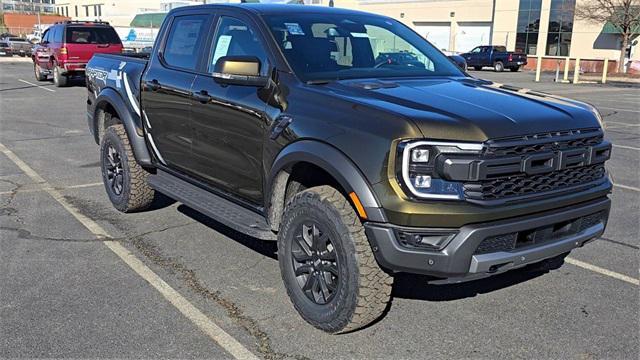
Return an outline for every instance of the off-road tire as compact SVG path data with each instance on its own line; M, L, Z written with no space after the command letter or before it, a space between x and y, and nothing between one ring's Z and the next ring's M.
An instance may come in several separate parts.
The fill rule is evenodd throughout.
M110 200L115 208L122 212L132 212L144 210L150 206L154 199L155 195L154 189L150 187L147 181L149 172L139 165L136 161L128 138L124 127L121 123L111 126L106 129L101 141L101 167L104 185ZM118 195L111 186L107 174L109 146L112 146L117 152L121 161L122 175L122 189ZM118 121L118 119L113 118L113 120Z
M494 71L497 72L503 72L504 70L504 63L503 65L502 61L496 61L494 64Z
M39 81L43 81L47 80L47 75L42 73L42 69L41 68L38 64L34 62L34 75L36 80Z
M478 71L482 70L482 66L474 66L473 68L477 71Z
M53 66L53 77L54 85L57 87L66 87L68 83L68 77L64 75L62 75L62 72L60 68L57 64L58 63L54 63Z
M339 191L329 186L320 186L307 189L295 195L288 203L285 209L278 237L278 256L281 273L289 298L300 315L309 323L317 328L330 333L344 333L366 326L381 316L390 300L393 278L382 270L377 263L365 233L363 225L349 202ZM292 244L297 232L296 228L307 219L312 219L322 225L329 234L337 260L337 272L340 278L332 300L322 305L315 303L306 296L296 279L293 263Z

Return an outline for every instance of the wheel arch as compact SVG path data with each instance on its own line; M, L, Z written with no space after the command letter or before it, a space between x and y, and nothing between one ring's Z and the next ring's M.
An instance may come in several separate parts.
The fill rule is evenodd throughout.
M99 142L106 128L117 122L111 119L115 116L124 126L136 160L140 165L147 166L152 165L151 156L146 144L140 117L129 110L129 107L119 94L113 88L104 88L94 101L95 105L92 114L93 118L93 128L96 141Z
M282 149L275 159L268 175L266 187L269 193L265 194L267 214L270 223L274 231L278 229L287 199L287 191L291 176L299 166L312 166L325 173L339 186L351 203L355 206L353 199L348 198L350 193L354 192L367 215L367 220L379 222L385 222L386 218L379 201L367 181L365 177L357 167L347 156L331 145L315 140L300 140L289 145Z

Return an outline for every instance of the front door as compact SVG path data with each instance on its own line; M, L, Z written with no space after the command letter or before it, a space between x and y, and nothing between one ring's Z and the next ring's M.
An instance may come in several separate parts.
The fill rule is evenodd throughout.
M478 59L481 49L481 47L476 47L466 54L465 55L465 59L467 63L468 66L476 66L480 65L479 62L479 57Z
M152 56L146 72L143 76L142 90L142 117L147 129L149 141L160 162L169 167L184 172L191 172L193 167L192 154L192 148L194 137L190 121L190 113L193 103L191 96L191 87L195 79L199 56L208 32L212 15L206 14L192 14L184 16L177 16L172 19L168 32L165 36L164 46L157 50L158 56Z
M261 62L261 73L267 75L269 62L263 39L249 19L223 15L218 18L214 35L208 48L207 62L203 66L202 73L196 77L192 90L195 98L192 114L192 121L195 135L193 149L196 173L201 178L218 188L256 204L262 204L262 154L267 126L265 111L267 104L257 96L261 89L253 86L225 85L217 83L211 75L217 60L223 56L237 56L248 55L257 57Z

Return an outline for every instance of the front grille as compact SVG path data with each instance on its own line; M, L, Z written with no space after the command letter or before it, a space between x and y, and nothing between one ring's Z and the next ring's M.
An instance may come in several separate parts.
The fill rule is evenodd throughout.
M594 226L603 221L605 213L601 211L596 213L570 220L538 228L488 237L483 240L476 249L474 254L484 254L505 251L511 251L525 247L534 245L538 245L552 241L556 241L578 233Z
M583 129L581 130L567 131L529 135L520 137L506 138L490 141L484 151L484 156L504 156L521 155L540 152L552 151L556 151L560 149L586 147L599 144L603 139L601 131L597 129Z
M467 199L482 201L501 199L522 196L574 187L600 179L605 175L605 169L604 164L596 164L587 166L567 169L544 174L532 175L521 174L491 179L475 182L468 182L464 184L464 192Z

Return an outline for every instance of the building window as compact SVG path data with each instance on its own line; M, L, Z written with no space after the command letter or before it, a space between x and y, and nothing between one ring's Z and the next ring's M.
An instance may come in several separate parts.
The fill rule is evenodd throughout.
M75 5L75 17L78 17L78 7L79 6Z
M523 52L530 55L536 55L537 51L538 31L539 33L540 22L541 6L542 0L520 0L519 3L518 19L517 24L516 47L516 52Z
M571 43L573 25L575 8L575 0L552 0L551 5L549 23L549 27L547 39L546 54L553 56L569 56Z

